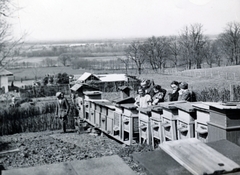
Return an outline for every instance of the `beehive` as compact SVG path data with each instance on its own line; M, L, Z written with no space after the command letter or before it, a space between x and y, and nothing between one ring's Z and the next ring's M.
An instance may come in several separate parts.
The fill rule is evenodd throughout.
M138 118L139 122L139 143L146 143L150 145L152 142L151 132L150 125L151 110L150 106L149 108L139 108L139 120Z
M194 107L193 107L191 103L188 102L184 103L176 104L176 106L178 109L177 126L177 128L178 140L183 139L189 138L193 138L195 135L195 127L196 111Z
M152 108L151 112L150 125L152 136L152 142L153 148L158 147L159 144L163 142L163 138L161 129L162 127L161 128L162 120L161 116L162 114L162 107L158 106L156 106Z

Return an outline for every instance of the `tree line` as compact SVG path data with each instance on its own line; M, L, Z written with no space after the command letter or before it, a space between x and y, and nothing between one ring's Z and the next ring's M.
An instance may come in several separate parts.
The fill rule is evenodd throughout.
M200 69L204 62L208 64L210 68L214 65L221 66L223 61L225 60L227 65L240 65L240 23L234 22L229 22L223 32L215 38L211 38L204 34L203 25L201 24L192 24L183 28L180 32L179 36L172 36L168 37L164 36L156 37L154 36L143 41L134 41L125 49L126 60L121 60L127 64L127 59L134 61L137 68L139 74L141 74L145 66L148 65L156 72L160 71L167 67L179 67L183 66L187 69L191 69L195 68Z

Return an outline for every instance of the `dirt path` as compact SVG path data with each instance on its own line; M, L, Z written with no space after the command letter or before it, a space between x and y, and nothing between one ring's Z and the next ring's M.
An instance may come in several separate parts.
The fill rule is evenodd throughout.
M61 131L45 131L47 132L25 133L17 134L6 136L0 137L0 152L17 148L20 150L14 153L4 154L0 155L0 164L2 164L5 169L10 169L22 167L28 167L40 165L49 164L60 162L65 162L75 160L80 160L113 155L119 155L137 174L146 175L145 171L135 163L132 160L131 154L135 151L138 152L150 151L151 147L146 145L142 145L128 146L122 144L106 136L95 136L88 133L83 133L79 135L74 132L65 133L61 133Z

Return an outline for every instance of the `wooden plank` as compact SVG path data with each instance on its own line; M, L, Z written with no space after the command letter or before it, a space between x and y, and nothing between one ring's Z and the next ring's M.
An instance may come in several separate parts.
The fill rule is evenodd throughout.
M221 172L230 172L238 170L240 170L240 166L236 163L215 150L208 146L204 143L195 138L191 138L189 139L179 140L175 141L163 142L160 146L162 149L193 174L212 174Z
M16 148L16 149L4 151L2 151L1 150L0 155L11 153L12 153L20 151L20 149Z

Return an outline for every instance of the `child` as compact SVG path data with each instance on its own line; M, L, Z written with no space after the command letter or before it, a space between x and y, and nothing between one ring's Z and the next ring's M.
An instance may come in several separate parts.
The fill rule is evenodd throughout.
M151 104L152 100L150 95L145 93L145 91L141 86L138 90L138 95L135 99L135 101L134 105L140 107L144 108L150 106L151 106Z

